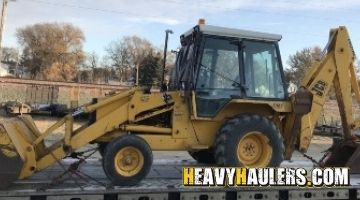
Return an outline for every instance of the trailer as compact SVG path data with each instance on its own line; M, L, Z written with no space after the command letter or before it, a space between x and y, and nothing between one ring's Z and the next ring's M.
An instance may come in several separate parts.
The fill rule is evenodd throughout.
M76 173L69 173L73 176L70 179L69 174L64 174L64 170L79 160L71 159L65 159L60 163L27 179L16 181L9 189L0 191L0 200L58 200L62 199L67 200L216 200L267 199L278 199L282 200L293 199L360 199L360 175L355 175L351 176L351 186L331 188L297 187L252 187L248 186L244 187L187 187L182 185L182 166L200 166L193 160L180 160L156 159L152 168L148 176L139 184L135 186L113 186L103 172L100 160L95 158L90 159L81 165ZM310 161L300 160L282 163L282 166L291 167L303 167L310 169L313 165Z

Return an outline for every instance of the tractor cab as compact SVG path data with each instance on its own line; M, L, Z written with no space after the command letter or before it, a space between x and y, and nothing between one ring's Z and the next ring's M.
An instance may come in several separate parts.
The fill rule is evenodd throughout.
M277 100L283 100L287 97L278 42L281 38L281 35L234 29L220 27L202 24L199 24L181 36L181 48L177 55L176 68L172 76L173 81L171 88L194 92L196 103L196 109L198 117L214 117L221 108L234 98Z

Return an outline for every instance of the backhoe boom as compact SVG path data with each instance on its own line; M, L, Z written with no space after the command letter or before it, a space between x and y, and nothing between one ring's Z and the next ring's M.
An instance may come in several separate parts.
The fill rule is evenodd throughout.
M354 66L355 54L347 30L344 26L340 26L339 28L331 30L329 40L324 51L321 59L315 63L313 67L309 71L301 83L300 90L308 90L312 95L311 108L310 112L304 115L301 120L298 132L299 135L297 143L297 148L302 152L306 152L310 144L312 137L314 128L322 112L325 102L329 95L331 88L334 88L341 118L343 130L343 137L345 141L353 140L357 138L353 135L353 130L359 127L359 121L355 121L354 118L352 108L353 104L352 99L354 93L358 103L360 99L360 95L358 83L355 72ZM290 159L293 148L290 148L295 144L290 144L288 140L287 147L286 158ZM295 113L291 113L287 118L289 119L294 118ZM290 133L295 131L294 130L288 130L284 132ZM287 126L287 128L294 129L295 126ZM290 120L286 123L295 123ZM292 137L289 133L287 137Z

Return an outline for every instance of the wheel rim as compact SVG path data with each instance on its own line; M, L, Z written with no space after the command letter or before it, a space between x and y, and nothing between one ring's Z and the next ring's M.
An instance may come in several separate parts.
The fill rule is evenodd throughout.
M140 150L134 147L125 147L121 149L120 149L117 154L116 153L114 160L116 172L125 177L130 177L135 175L138 174L143 167L144 165L144 157Z
M240 162L246 167L264 167L268 166L272 156L272 148L267 137L260 132L256 131L255 131L247 133L244 137L242 137L238 144L237 149L237 156Z

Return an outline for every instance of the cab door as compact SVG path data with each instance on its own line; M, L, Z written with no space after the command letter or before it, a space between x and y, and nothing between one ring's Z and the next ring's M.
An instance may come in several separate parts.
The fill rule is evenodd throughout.
M240 87L243 81L240 72L239 43L236 39L228 38L206 36L200 56L198 67L197 79L195 87L195 96L197 117L204 117L211 118L216 116L217 112L230 101L233 96L241 97L242 93Z
M283 74L281 64L281 60L278 51L277 45L275 42L271 42L251 40L244 40L241 45L243 50L241 51L244 69L245 84L246 90L246 97L251 98L273 100L282 100L286 97L284 80L283 79Z

